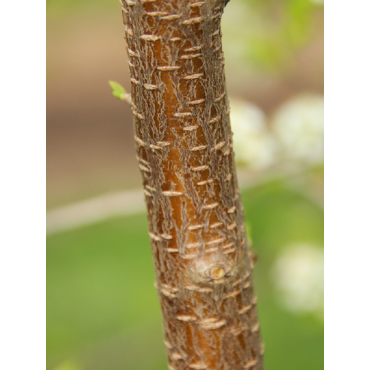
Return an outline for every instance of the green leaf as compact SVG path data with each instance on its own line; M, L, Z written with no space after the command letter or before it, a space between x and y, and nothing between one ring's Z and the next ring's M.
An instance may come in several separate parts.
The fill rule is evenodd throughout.
M126 92L124 88L118 83L114 81L110 81L108 82L110 86L113 90L112 94L116 97L120 99L121 99L121 96L126 94Z
M113 91L112 94L114 96L122 100L122 94L121 93L117 91Z

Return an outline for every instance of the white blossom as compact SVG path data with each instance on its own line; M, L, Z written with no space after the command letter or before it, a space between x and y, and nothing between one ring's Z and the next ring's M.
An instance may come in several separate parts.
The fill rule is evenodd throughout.
M278 299L287 310L298 313L315 313L322 317L324 304L324 256L323 249L311 244L298 244L286 248L276 261L272 269L272 276L277 292Z
M283 159L292 161L301 162L308 164L318 164L323 162L324 150L324 100L322 95L312 95L304 94L296 97L284 103L277 111L272 120L272 130L275 134L280 145L281 153Z
M262 110L252 103L233 100L232 99L230 103L231 109L230 117L232 130L234 134L233 139L236 163L246 166L253 170L264 170L275 162L276 155L276 146L274 138L270 133L267 128L265 115Z

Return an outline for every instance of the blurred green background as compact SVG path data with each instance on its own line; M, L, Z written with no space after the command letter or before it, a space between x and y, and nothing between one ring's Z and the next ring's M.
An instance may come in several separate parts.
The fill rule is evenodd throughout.
M128 106L112 97L107 81L112 79L120 82L128 89L130 85L119 1L95 0L47 0L47 222L51 224L53 212L62 215L47 234L47 370L163 370L167 368L162 335L160 310L154 286L154 276L145 214L139 206L135 212L103 213L93 222L76 221L73 225L59 227L66 206L74 204L76 210L85 200L98 199L107 194L120 194L142 186L136 163L131 112ZM252 231L253 247L259 256L254 275L262 335L265 346L265 370L323 370L323 141L322 118L323 70L323 2L318 0L232 0L226 8L222 23L228 90L232 106L231 120L234 132L238 133L235 147L242 197L247 219Z

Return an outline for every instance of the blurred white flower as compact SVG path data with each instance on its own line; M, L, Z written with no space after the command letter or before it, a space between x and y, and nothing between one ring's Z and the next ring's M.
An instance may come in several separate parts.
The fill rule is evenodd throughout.
M272 269L272 278L278 292L278 297L284 307L290 311L298 313L317 313L322 319L324 307L324 253L322 249L316 246L309 244L298 244L287 248L278 258Z
M283 157L285 159L312 164L318 164L323 162L324 150L324 100L322 95L310 95L306 94L295 97L283 104L277 111L272 120L272 130L275 134L280 144Z
M232 130L234 134L233 139L236 163L245 165L254 170L261 170L265 169L275 162L276 146L274 138L267 129L265 116L261 109L249 102L243 102L235 100L230 101L231 110L230 117Z

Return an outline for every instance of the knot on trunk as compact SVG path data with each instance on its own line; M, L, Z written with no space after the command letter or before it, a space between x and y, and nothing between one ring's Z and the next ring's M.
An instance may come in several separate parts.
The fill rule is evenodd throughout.
M200 256L187 266L184 272L185 274L185 282L188 284L194 284L206 286L226 286L231 285L243 275L248 268L249 270L248 257L242 252L239 257L232 259L228 256L219 252L218 254Z

